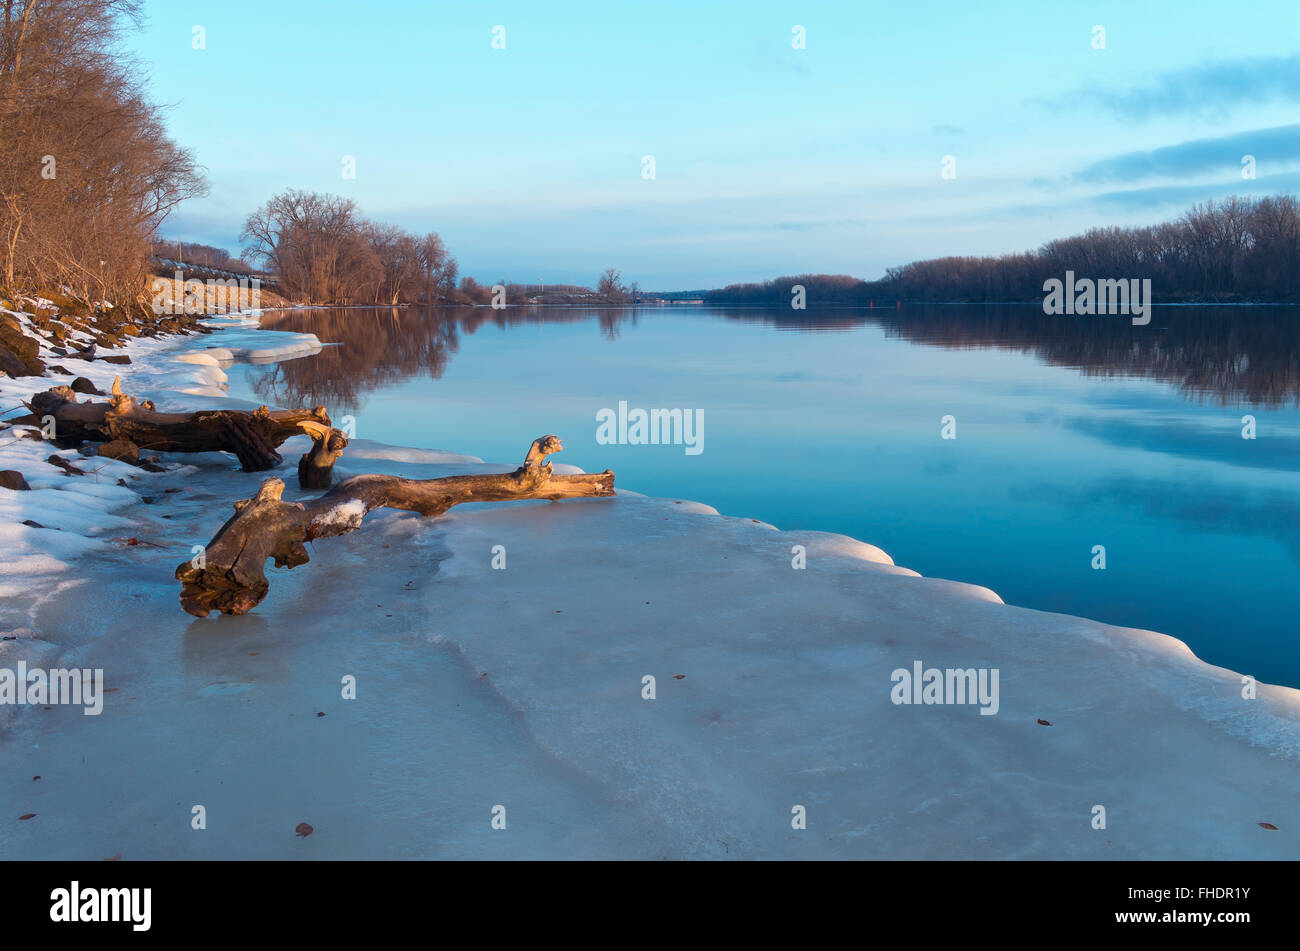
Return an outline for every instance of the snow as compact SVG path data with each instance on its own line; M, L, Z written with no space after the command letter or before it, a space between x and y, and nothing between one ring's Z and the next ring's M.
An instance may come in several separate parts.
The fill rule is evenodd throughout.
M1 662L104 668L104 715L86 718L73 708L0 708L0 815L38 814L27 822L0 820L0 858L665 858L1294 858L1300 845L1300 690L1264 685L1247 701L1240 674L1203 664L1176 638L1004 605L989 589L919 576L867 543L829 533L791 532L685 500L649 498L621 488L617 499L463 505L436 520L384 509L369 514L361 531L312 544L310 565L269 572L271 594L250 616L194 619L180 611L173 571L271 474L286 480L285 500L304 499L292 472L308 438L290 439L277 472L245 474L228 455L166 456L163 474L61 452L94 475L66 476L45 462L50 446L0 430L0 469L22 469L34 491L0 493ZM303 344L243 326L201 337L132 341L130 367L76 366L105 390L119 371L126 391L172 409L228 404L214 375L224 360L298 352ZM1000 672L999 712L985 717L969 705L894 705L890 672L919 661L936 668L990 668ZM515 468L462 455L354 440L338 473L389 472L418 478ZM2 408L52 382L0 379ZM190 828L193 805L206 806L208 829ZM507 829L490 828L495 805L507 807ZM807 829L791 828L793 807L806 807ZM1106 807L1107 829L1091 828L1095 805ZM345 678L356 677L356 700L342 698ZM646 675L655 677L656 699L642 699ZM309 839L293 835L302 820L316 827Z
M354 530L360 526L367 510L365 503L358 499L354 499L337 505L313 519L313 526L319 530L328 530L347 531Z
M197 354L211 356L224 368L237 360L257 364L272 363L314 355L322 350L322 344L314 334L259 330L239 324L221 332L218 338L220 343L215 345L211 344Z
M352 439L349 444L345 458L354 459L368 459L425 464L482 463L482 459L472 456L433 450L389 446L372 440Z

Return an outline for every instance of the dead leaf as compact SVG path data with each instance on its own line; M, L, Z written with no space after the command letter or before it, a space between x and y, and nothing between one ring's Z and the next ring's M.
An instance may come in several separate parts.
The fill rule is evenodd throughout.
M301 822L295 827L295 831L298 837L306 837L312 834L314 830L312 826L305 822Z
M20 822L21 821L29 820L34 817L37 815L34 813L28 813L18 817Z
M1278 827L1271 823L1267 822L1260 822L1259 825L1263 828L1267 830L1274 831L1278 831Z
M1045 726L1051 726L1052 724L1048 721L1041 718L1037 718L1037 724Z
M102 859L102 861L109 862L121 861L121 853L118 853L112 856Z
M674 679L678 679L679 680L684 679L686 675L680 674L676 674L678 675L673 675Z

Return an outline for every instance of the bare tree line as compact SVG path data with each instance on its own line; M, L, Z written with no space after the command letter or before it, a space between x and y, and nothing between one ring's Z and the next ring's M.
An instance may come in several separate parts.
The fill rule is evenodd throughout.
M125 33L139 24L140 0L0 0L0 289L11 299L21 292L65 292L84 301L140 301L145 296L151 256L238 272L249 268L218 247L157 240L158 227L181 201L205 193L203 177L190 152L177 146L165 133L159 107L148 101L139 64L122 49ZM350 199L286 190L249 217L242 239L249 243L244 255L280 276L286 296L317 303L383 303L457 299L457 265L436 233L420 236L364 219Z
M124 32L138 23L138 0L0 0L0 282L11 297L21 288L56 288L63 284L82 300L138 299L144 285L151 240L159 224L180 201L204 192L203 180L191 154L173 143L165 132L158 107L147 99L136 63L121 48Z
M417 236L394 226L372 222L362 216L353 200L337 196L289 189L273 197L248 217L241 238L245 243L245 258L275 275L283 296L313 304L395 304L457 299L457 263L436 233Z
M597 299L603 302L627 302L634 298L637 285L625 286L617 269L609 268L600 275L595 293L583 286L516 283L502 279L490 287L467 275L458 281L458 264L436 232L418 236L394 226L370 221L361 215L354 201L340 196L291 189L274 196L248 217L240 239L245 243L244 258L275 277L278 292L293 300L320 305L490 304L525 305L548 293L552 298Z
M705 292L705 301L709 303L750 304L763 304L782 303L788 307L792 299L792 288L800 286L805 289L806 299L815 304L866 305L868 301L867 289L871 283L848 275L804 274L780 277L763 283L752 282L729 285L724 288Z
M1300 301L1300 202L1288 194L1256 199L1236 197L1195 205L1178 219L1153 226L1095 228L1076 236L1050 241L1035 251L992 257L947 257L920 261L888 269L882 281L863 281L846 276L808 275L781 278L760 284L736 284L708 294L706 300L719 303L790 303L792 286L803 283L810 303L862 304L895 300L994 302L1040 300L1045 281L1073 270L1079 279L1150 278L1157 301Z
M503 279L491 286L484 285L469 276L462 278L456 302L468 304L488 304L494 301L494 287L504 288L500 302L509 305L526 305L531 303L566 304L584 304L596 302L604 304L632 303L636 299L639 289L636 283L629 285L622 282L620 271L608 267L599 277L594 291L588 286L559 283L518 283Z

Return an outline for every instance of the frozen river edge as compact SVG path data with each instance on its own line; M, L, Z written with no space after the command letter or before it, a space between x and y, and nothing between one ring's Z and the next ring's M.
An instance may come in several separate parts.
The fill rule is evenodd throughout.
M180 611L173 572L269 474L237 472L231 458L167 456L163 474L97 458L85 480L66 476L44 461L50 446L0 433L0 469L22 470L33 492L0 491L0 664L104 669L104 713L94 717L72 707L0 707L0 858L1126 858L1295 858L1300 851L1300 690L1244 683L1242 674L1204 664L1174 637L1006 606L988 589L916 576L873 547L838 535L786 531L684 500L647 498L621 489L615 500L461 506L435 521L395 512L374 513L361 531L314 546L311 565L273 573L270 597L249 617L194 619ZM127 368L88 362L82 372L104 390L119 371L124 389L167 410L242 404L225 399L223 364L311 357L320 342L234 323L213 337L131 341ZM416 478L513 469L450 453L355 441L338 473L389 472ZM895 703L923 695L894 674L922 668L997 672L996 713L975 703ZM57 381L0 379L4 408ZM286 443L279 475L291 486L304 437Z

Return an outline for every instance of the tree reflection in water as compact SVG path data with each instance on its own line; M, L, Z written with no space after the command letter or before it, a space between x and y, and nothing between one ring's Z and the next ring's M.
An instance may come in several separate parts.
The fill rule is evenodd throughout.
M1300 405L1300 307L1156 307L1151 325L1135 327L1124 317L1050 317L1035 305L925 305L873 310L851 308L798 311L769 307L700 306L646 307L543 307L411 309L386 308L306 309L267 312L262 325L268 329L314 333L327 346L314 357L284 362L251 373L252 389L267 403L287 407L326 405L341 411L356 409L366 393L424 372L441 379L462 337L490 324L503 329L523 324L595 322L606 338L618 339L620 325L661 314L761 323L794 332L835 332L869 324L881 325L888 334L917 344L952 349L997 348L1029 353L1051 365L1073 368L1093 377L1148 377L1177 386L1188 400L1270 407Z

